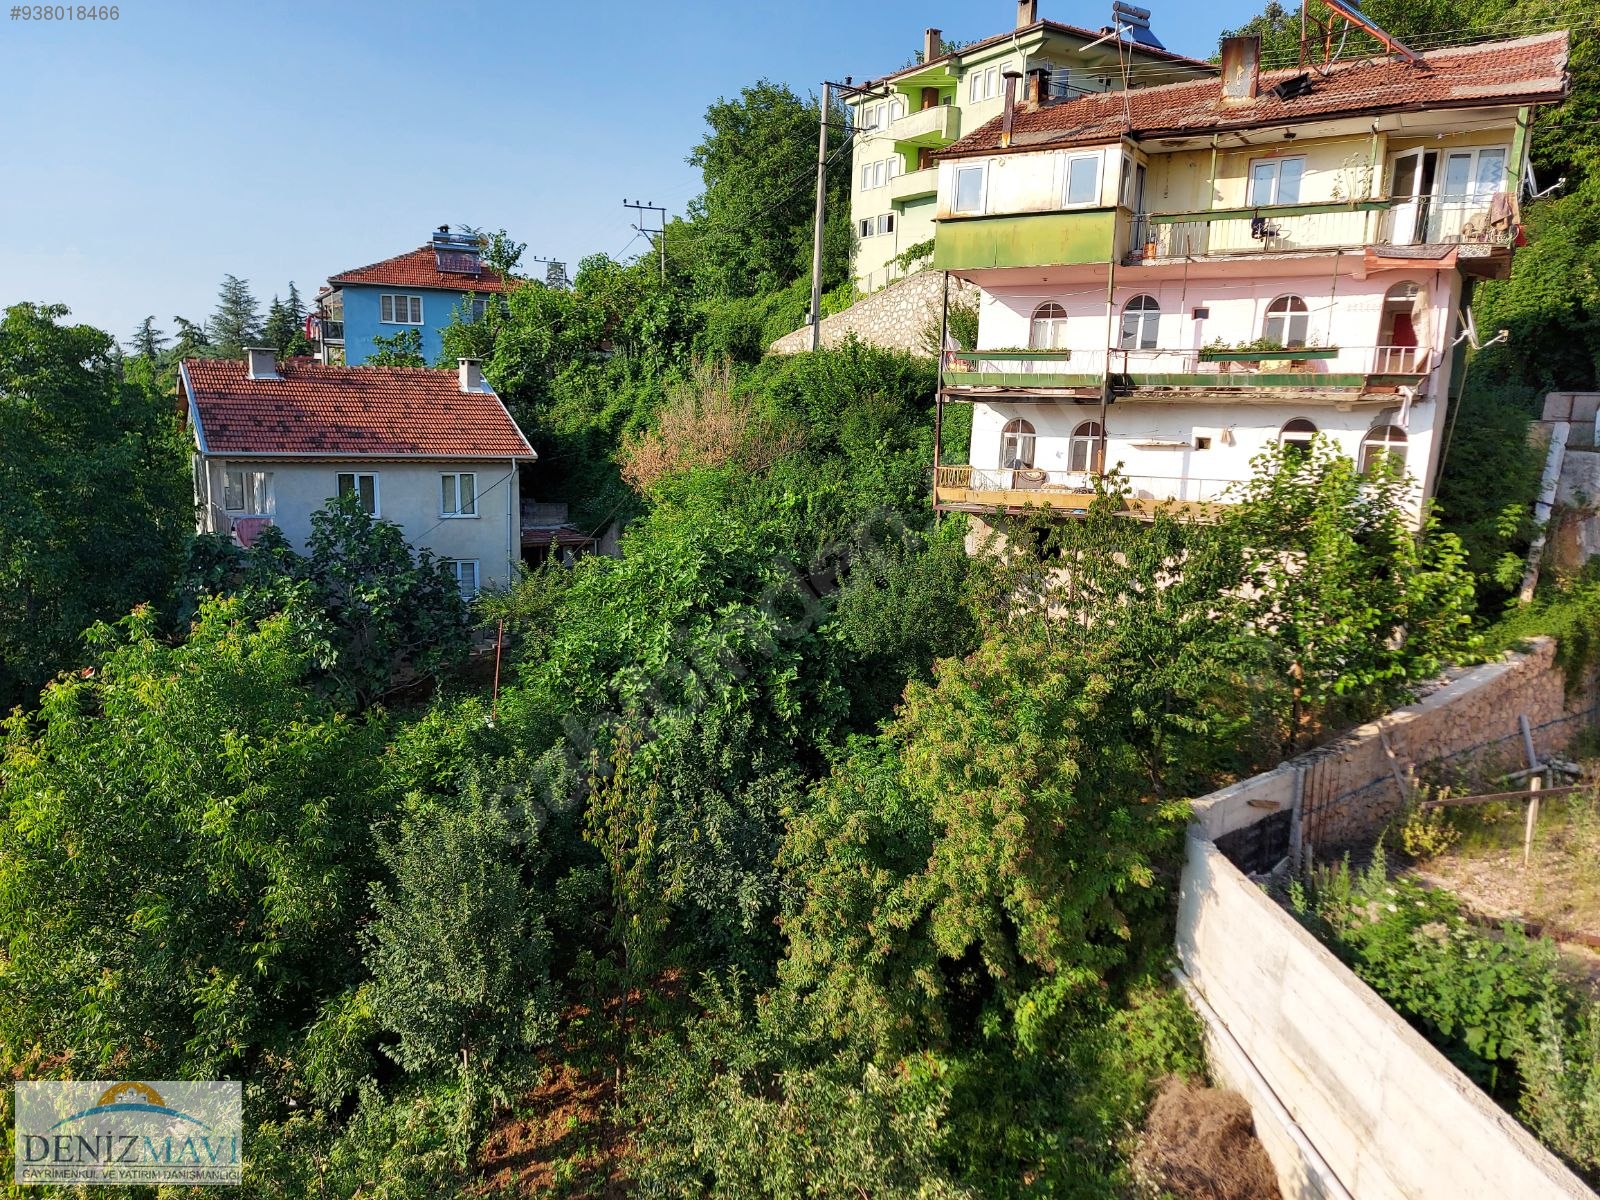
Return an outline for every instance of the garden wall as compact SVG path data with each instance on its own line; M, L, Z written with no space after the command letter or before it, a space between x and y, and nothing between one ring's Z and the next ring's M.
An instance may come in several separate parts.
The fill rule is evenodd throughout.
M1540 729L1539 754L1560 748L1579 726L1553 661L1554 643L1542 638L1528 653L1457 674L1422 699L1315 752L1196 801L1181 883L1177 941L1181 977L1206 1025L1210 1062L1219 1082L1240 1091L1251 1103L1259 1135L1277 1169L1285 1200L1381 1200L1450 1197L1454 1200L1538 1200L1594 1196L1580 1180L1447 1060L1226 857L1214 839L1232 840L1294 808L1312 769L1329 773L1328 828L1348 837L1375 834L1400 803L1399 764L1440 760L1508 742L1521 755L1519 713Z
M925 336L930 324L937 326L942 314L944 272L925 270L863 298L848 309L822 319L819 339L824 348L838 345L851 335L868 344L924 356L932 355ZM775 341L769 349L774 354L793 354L811 350L811 332L809 324ZM950 281L950 300L976 304L979 293L977 286L952 277Z

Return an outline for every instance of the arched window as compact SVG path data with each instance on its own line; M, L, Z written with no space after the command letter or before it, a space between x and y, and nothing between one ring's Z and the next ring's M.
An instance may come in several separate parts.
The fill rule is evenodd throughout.
M1034 427L1026 420L1012 419L1002 429L1000 464L1003 468L1018 469L1030 469L1034 466L1036 437Z
M1102 427L1097 421L1083 421L1075 428L1069 443L1068 470L1082 472L1103 470L1104 452L1104 439Z
M1119 347L1123 349L1151 349L1156 348L1160 314L1159 304L1154 297L1142 294L1132 298L1124 308Z
M1039 305L1034 311L1030 329L1029 348L1034 349L1056 349L1066 346L1066 331L1067 313L1061 305L1051 302Z
M1306 345L1309 317L1307 305L1303 298L1295 295L1286 295L1273 300L1267 308L1262 337L1288 348L1300 348Z
M1404 471L1407 449L1407 433L1398 426L1391 424L1386 424L1372 427L1363 438L1358 466L1361 474L1369 474L1387 457L1397 471Z
M1387 290L1383 299L1375 370L1379 373L1417 373L1423 371L1428 356L1426 347L1428 328L1427 314L1428 304L1426 291L1413 281L1403 281L1392 286Z
M1286 457L1303 458L1309 454L1311 443L1318 431L1314 423L1307 419L1297 418L1286 422L1281 428L1278 440L1280 446L1286 451Z

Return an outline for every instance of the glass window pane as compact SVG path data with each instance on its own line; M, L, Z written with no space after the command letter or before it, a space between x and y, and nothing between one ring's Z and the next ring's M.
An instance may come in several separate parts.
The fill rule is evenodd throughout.
M1469 152L1458 152L1447 155L1444 188L1445 196L1460 197L1468 195L1473 155Z
M957 182L956 211L965 212L977 212L981 206L983 183L983 170L979 168L967 168L957 171Z
M1141 313L1134 311L1128 311L1123 314L1119 347L1123 349L1137 348L1140 333Z
M1505 177L1505 151L1498 149L1487 149L1479 152L1475 182L1475 191L1480 194L1491 194L1503 189Z
M455 475L441 475L441 513L449 514L457 512L455 492Z
M476 513L475 474L464 474L459 477L460 510L463 514L472 515Z
M1299 158L1283 160L1279 165L1278 183L1275 202L1279 204L1293 204L1299 202L1302 178L1304 169L1304 160Z
M393 298L388 295L380 295L380 320L383 322L391 322L393 319Z
M348 473L339 473L337 477L336 492L341 497L355 490L355 475Z
M1097 198L1098 159L1089 157L1080 157L1070 159L1067 204L1092 204Z
M1250 192L1248 203L1253 206L1260 205L1269 205L1273 203L1273 185L1276 175L1276 162L1259 162L1252 165L1251 171Z
M376 512L376 490L375 477L370 475L363 475L359 477L361 506L369 515Z
M224 494L224 508L228 511L243 511L243 472L230 469L225 471Z

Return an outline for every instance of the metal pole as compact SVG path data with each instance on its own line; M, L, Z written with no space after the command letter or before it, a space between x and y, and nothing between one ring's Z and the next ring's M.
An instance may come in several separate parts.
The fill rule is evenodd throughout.
M949 292L949 272L945 271L943 279L943 295L939 343L937 354L934 443L933 448L934 485L933 496L935 509L938 501L938 482L941 459L942 435L943 381L944 366L948 336Z
M820 348L820 311L826 181L828 125L831 103L831 84L825 81L822 86L819 120L819 141L815 205L810 323L812 329L811 348L815 352Z

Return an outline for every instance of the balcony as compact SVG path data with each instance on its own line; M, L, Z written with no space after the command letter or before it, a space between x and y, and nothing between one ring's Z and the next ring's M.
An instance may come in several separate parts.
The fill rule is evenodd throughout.
M320 324L321 340L326 343L344 343L344 324L342 320L321 319Z
M892 122L882 132L896 142L920 146L944 147L960 137L960 111L954 104L942 104L908 113Z
M1050 510L1066 515L1083 514L1096 499L1095 476L1090 473L1025 469L984 468L963 465L938 467L934 495L939 508L952 511L1017 513L1031 508ZM1148 520L1159 510L1178 512L1200 520L1215 519L1222 505L1229 503L1228 489L1237 481L1189 476L1150 476L1116 475L1105 480L1122 512L1131 517Z
M903 202L935 195L937 191L938 173L936 166L896 176L889 181L889 195L892 202Z
M1000 267L1040 268L1057 265L1105 263L1111 258L1118 217L1114 209L1093 209L1063 212L1047 212L999 216L941 215L938 221L933 267L942 270L965 270Z
M1097 399L1108 368L1113 397L1234 400L1270 391L1285 399L1348 401L1353 399L1392 400L1402 386L1423 390L1434 361L1432 350L1416 347L1381 346L1373 347L1306 347L1290 349L1085 350L946 351L942 383L949 398L967 400L1018 398Z

